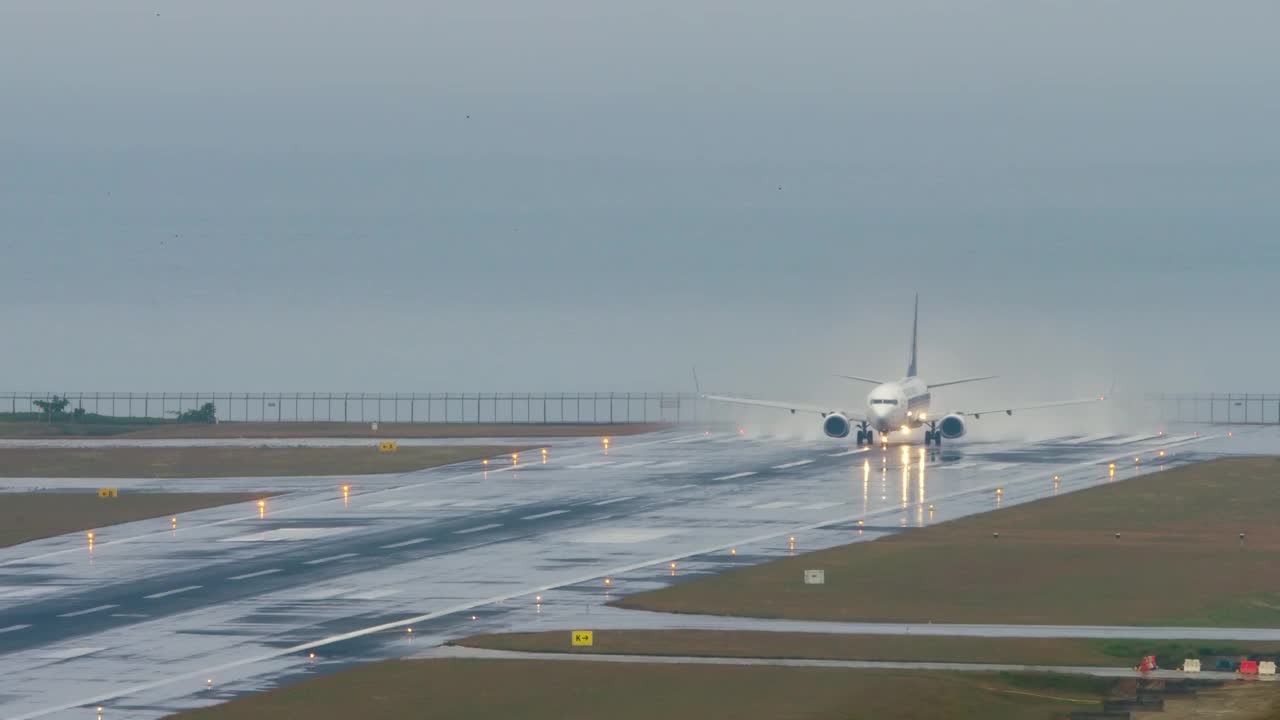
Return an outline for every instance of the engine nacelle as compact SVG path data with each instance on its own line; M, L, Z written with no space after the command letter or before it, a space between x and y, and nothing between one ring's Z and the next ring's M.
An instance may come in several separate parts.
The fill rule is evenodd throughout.
M944 439L954 439L962 437L966 434L966 426L963 416L959 414L951 414L944 417L938 424L938 430Z
M848 419L840 413L831 413L826 416L823 422L823 431L828 437L837 438L843 438L849 436L851 425Z

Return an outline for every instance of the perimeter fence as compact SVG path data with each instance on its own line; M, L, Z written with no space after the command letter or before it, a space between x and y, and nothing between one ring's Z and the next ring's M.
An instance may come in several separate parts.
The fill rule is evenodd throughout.
M67 414L82 408L85 413L111 418L172 419L185 412L213 402L219 421L278 422L531 423L689 423L727 420L730 416L723 405L706 402L693 393L640 392L622 393L385 393L280 392L274 393L197 392L157 393L123 392L42 392L0 392L0 411L19 418L44 412L36 403L58 397L68 399Z
M1178 394L1160 393L1147 395L1147 400L1158 407L1160 418L1165 421L1219 424L1280 424L1280 393L1238 393Z

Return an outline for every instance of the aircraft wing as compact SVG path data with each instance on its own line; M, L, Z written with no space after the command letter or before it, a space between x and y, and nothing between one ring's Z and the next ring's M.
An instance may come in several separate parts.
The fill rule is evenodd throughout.
M788 410L793 414L800 412L817 414L824 417L834 412L839 412L849 419L861 422L866 418L861 414L834 410L829 407L820 407L811 405L727 396L703 394L701 397L706 400L752 406L765 407Z
M1059 401L1039 404L978 411L955 411L956 414L978 418L982 415L989 414L1004 413L1010 416L1016 411L1068 406L1101 402L1105 400L1105 396L1092 397L1094 398Z

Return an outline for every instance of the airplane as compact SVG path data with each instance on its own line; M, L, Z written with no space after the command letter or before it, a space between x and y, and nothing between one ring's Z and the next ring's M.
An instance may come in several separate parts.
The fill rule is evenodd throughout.
M855 423L859 428L856 435L857 445L873 445L878 431L883 444L890 433L899 432L904 434L926 425L924 444L941 445L943 439L951 440L963 437L967 433L966 417L977 419L986 414L1002 412L1010 416L1016 411L1020 411L1091 403L1105 400L1105 396L979 411L955 411L937 417L930 413L931 391L936 388L993 379L997 376L976 377L929 384L919 377L917 362L918 298L916 294L909 365L903 379L890 382L848 375L837 375L843 378L875 385L867 397L866 413L856 413L808 405L702 393L695 369L695 382L700 397L706 400L788 410L792 413L817 413L822 419L822 427L826 436L839 439L847 437Z

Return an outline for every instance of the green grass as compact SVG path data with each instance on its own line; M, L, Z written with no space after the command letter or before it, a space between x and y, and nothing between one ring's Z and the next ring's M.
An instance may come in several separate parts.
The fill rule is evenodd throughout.
M974 674L809 668L630 664L488 660L417 660L374 663L175 716L184 720L278 720L285 717L312 720L361 720L521 718L527 720L568 720L608 718L612 720L714 720L733 718L804 718L808 720L904 720L931 717L965 720L1047 720L1057 713L1099 708L1110 683L1033 674Z
M457 641L460 645L506 651L673 656L781 658L887 661L961 662L1007 664L1133 667L1143 655L1155 654L1162 667L1178 667L1185 658L1206 659L1222 655L1280 654L1280 642L1218 643L1203 641L1170 641L869 635L693 630L612 630L595 632L592 647L572 647L569 641L569 631L483 635Z
M1280 459L1238 458L1198 464L911 531L878 540L806 554L624 598L617 606L658 611L807 619L908 622L1147 625L1280 626L1280 474ZM827 584L808 587L801 582L803 569L824 568Z
M200 477L245 477L395 473L489 457L501 458L502 463L509 463L509 455L523 448L507 446L450 446L404 447L393 453L379 453L374 441L363 447L297 447L275 448L211 447L23 448L0 448L0 477L169 478Z
M204 508L251 501L265 497L261 494L239 493L125 493L116 498L100 498L94 493L16 493L0 495L0 547L8 546L67 533L91 531L117 524L152 518L157 518L156 530L169 529L171 516ZM109 539L109 533L98 532L99 540Z

